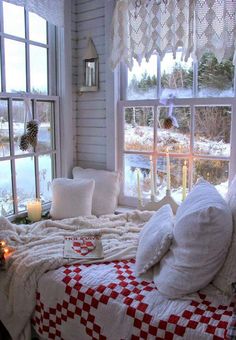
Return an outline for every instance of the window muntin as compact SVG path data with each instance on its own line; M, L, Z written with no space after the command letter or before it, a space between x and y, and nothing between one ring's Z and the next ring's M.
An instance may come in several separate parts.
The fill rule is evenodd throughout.
M35 197L40 197L43 204L51 201L51 184L52 180L60 170L59 139L59 127L58 116L59 102L58 97L54 96L56 89L51 85L56 84L55 66L56 62L55 39L55 27L47 23L44 19L33 13L28 12L24 8L15 6L12 12L11 5L0 0L0 5L4 8L0 12L7 17L1 17L0 33L1 43L0 58L2 61L1 68L0 119L0 215L13 215L25 211L27 201ZM26 130L26 124L31 118L39 121L38 143L35 148L31 147L26 151L20 150L19 146L20 138ZM22 23L19 13L23 13L24 22L23 31L20 27ZM26 104L25 98L30 105L30 109ZM19 18L14 18L14 14L19 16Z
M167 130L162 128L162 121L170 108L162 105L159 101L126 101L120 102L121 110L119 120L126 122L123 132L119 130L119 166L123 171L124 175L123 190L120 199L120 204L136 204L137 196L137 170L140 169L140 181L143 199L150 199L151 191L150 156L152 156L156 165L156 188L155 188L157 199L161 199L166 194L167 182L166 153L168 148L170 158L171 180L171 194L179 204L182 200L182 172L185 160L188 170L188 187L187 192L197 180L198 178L202 177L209 180L224 196L227 190L229 173L230 155L230 148L232 117L233 107L236 107L236 102L234 98L216 99L212 98L208 100L204 99L193 98L191 99L175 99L176 104L174 109L178 112L176 115L180 127ZM152 126L148 126L143 122L142 130L138 132L138 137L135 136L135 126L128 125L126 121L127 111L131 106L133 111L148 107L153 114L153 122ZM197 116L198 120L200 112L204 112L204 115L213 115L211 124L204 123L204 130L200 136L199 131L199 125L195 121ZM139 141L139 147L135 149L127 149L126 145L130 140ZM150 136L149 145L149 149L141 147L147 145L146 139L140 140L145 135ZM212 130L214 118L218 121ZM130 136L128 141L126 136ZM199 144L201 148L199 153ZM222 101L221 105L218 104Z

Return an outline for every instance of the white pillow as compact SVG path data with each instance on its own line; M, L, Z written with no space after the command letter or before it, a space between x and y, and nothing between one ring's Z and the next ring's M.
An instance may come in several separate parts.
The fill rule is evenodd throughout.
M141 232L140 231L139 242L136 257L136 271L137 275L141 275L148 271L152 266L160 261L160 260L166 253L168 251L172 241L173 235L173 213L171 207L167 204L160 208L151 218L144 226Z
M232 214L227 204L214 187L206 181L201 180L193 189L181 205L177 211L174 229L174 239L169 251L165 257L161 260L160 265L155 268L154 273L154 280L160 292L170 298L178 298L187 294L195 292L209 284L212 280L223 264L231 241L232 233Z
M120 187L119 175L117 172L113 172L102 170L88 169L84 169L80 167L74 167L72 173L73 171L73 177L77 179L93 179L95 182L95 187L93 196L92 209L92 213L97 216L114 213L117 204Z
M95 184L93 180L76 180L64 178L58 178L53 180L52 185L52 203L50 213L53 219L61 219L74 217L81 216L86 216L91 215L92 203L92 198Z
M223 266L219 272L214 279L213 284L223 292L228 295L233 295L232 283L236 282L236 226L236 176L235 176L229 188L226 200L228 203L233 215L233 231L232 240L227 257Z

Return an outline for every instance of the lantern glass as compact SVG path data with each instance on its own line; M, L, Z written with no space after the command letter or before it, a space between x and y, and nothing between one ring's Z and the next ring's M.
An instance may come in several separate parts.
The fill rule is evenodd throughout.
M95 59L91 59L89 60L85 60L85 86L89 86L88 87L92 86L96 86L96 64Z

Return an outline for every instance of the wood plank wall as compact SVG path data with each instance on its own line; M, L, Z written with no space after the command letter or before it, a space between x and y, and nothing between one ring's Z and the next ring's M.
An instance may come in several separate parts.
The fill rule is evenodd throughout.
M105 81L106 77L105 64L105 0L72 0L72 58L73 104L73 108L75 120L74 123L76 127L75 144L76 146L74 158L74 163L83 167L89 167L97 169L106 169L106 90ZM82 57L85 51L88 36L92 37L99 56L99 92L79 94L79 88L82 83L83 75L83 68Z

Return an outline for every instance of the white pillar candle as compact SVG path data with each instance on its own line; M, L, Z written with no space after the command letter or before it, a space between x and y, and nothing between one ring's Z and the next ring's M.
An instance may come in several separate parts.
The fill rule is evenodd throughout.
M182 168L182 201L186 198L186 194L187 182L187 165L186 165L187 163L185 159L184 164Z
M137 187L138 201L140 205L141 203L142 198L141 194L140 179L140 169L137 169Z
M41 201L37 199L32 201L31 201L27 203L27 211L29 220L33 222L39 221L41 218L42 208Z
M167 166L166 164L167 178L167 190L170 190L171 186L171 182L170 169L170 160L169 155L169 151L167 148L166 158L166 162Z

